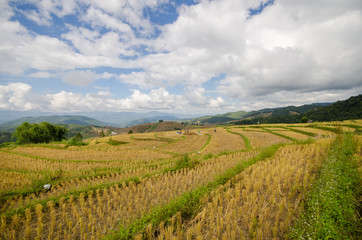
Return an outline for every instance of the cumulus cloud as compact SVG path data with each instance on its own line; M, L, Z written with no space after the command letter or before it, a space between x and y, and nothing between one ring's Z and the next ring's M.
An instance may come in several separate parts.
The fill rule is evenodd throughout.
M209 103L209 107L213 108L217 108L219 109L223 107L226 107L227 105L226 101L223 98L219 97L215 98L217 99L210 99Z
M31 101L31 86L27 84L19 82L15 83L10 83L7 85L0 85L0 109L21 110L29 110L37 108L38 106L32 102Z
M168 110L171 108L180 108L185 102L182 96L170 94L169 92L161 88L159 89L155 89L147 93L142 92L134 89L132 94L126 98L122 99L117 99L111 98L112 94L107 91L100 91L96 94L87 94L84 96L75 93L62 91L55 94L47 94L46 97L50 104L50 108L63 111L79 111L79 109L87 111L92 111L101 109L105 111L122 111L129 110L138 111L154 109L155 110Z
M132 90L132 94L124 98L116 98L110 91L104 90L100 90L96 93L81 94L68 91L62 91L52 94L41 95L33 93L30 84L20 83L11 83L5 86L0 85L0 109L23 110L44 110L56 112L102 111L145 111L154 110L172 112L200 112L207 113L209 109L205 109L205 105L216 111L223 109L233 109L232 105L228 104L221 97L213 98L208 98L204 96L197 96L202 99L202 103L196 103L197 99L194 98L190 99L182 95L172 94L163 88L154 89L148 92L144 92L136 89ZM199 89L197 91L203 93L203 90Z
M47 95L46 99L55 107L78 108L87 107L126 109L143 109L147 107L158 109L190 109L226 109L238 107L251 110L257 108L294 104L310 103L316 101L336 101L361 92L362 36L362 2L358 0L301 1L295 0L276 0L259 14L250 16L250 8L258 8L260 0L228 0L202 1L192 6L180 5L177 10L179 15L175 22L162 26L157 26L144 17L144 8L155 10L168 0L135 1L71 0L62 1L28 0L38 9L22 13L29 19L45 27L52 23L54 14L59 18L76 13L81 25L66 24L67 30L57 38L32 32L13 18L14 10L6 1L2 1L0 7L0 74L22 75L27 71L33 72L28 76L42 78L60 76L65 83L81 86L86 86L101 78L118 77L120 81L135 89L127 98L116 99L106 91L87 95L61 91L54 95ZM91 69L104 66L122 69L138 69L118 74L97 74ZM181 85L185 93L181 95L172 94L170 88ZM204 87L214 78L221 75L225 77L214 82L215 90ZM211 90L218 95L211 98L206 93ZM75 103L72 107L68 99Z
M132 56L136 53L130 48L131 46L127 44L120 41L121 37L119 33L111 31L102 35L96 30L92 31L86 28L80 27L78 28L70 26L68 27L72 30L65 34L62 34L62 38L70 41L75 49L79 51L83 55L96 58L103 57L107 59L109 62L104 64L113 66L118 63L118 57L123 56ZM100 61L96 66L102 64Z
M162 34L152 43L152 47L161 53L146 56L137 62L146 70L137 74L138 78L133 83L141 86L149 83L150 75L153 83L161 81L168 86L178 83L199 86L221 73L225 74L225 79L221 80L217 88L220 94L244 102L257 101L260 97L271 101L264 101L264 108L279 101L271 96L280 95L290 103L300 97L298 104L306 100L302 98L304 93L317 94L328 94L328 91L350 90L356 93L361 84L362 74L360 68L362 61L362 32L357 29L362 29L362 3L356 0L324 2L279 0L268 6L258 15L248 16L249 8L258 6L259 1L246 1L224 0L222 1L201 1L198 5L180 7L177 21L162 28ZM293 93L286 95L281 93L289 92Z

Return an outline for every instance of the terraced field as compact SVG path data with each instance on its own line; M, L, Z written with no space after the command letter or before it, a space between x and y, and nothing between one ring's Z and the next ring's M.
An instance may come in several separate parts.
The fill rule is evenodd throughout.
M336 124L319 124L234 126L185 131L181 135L175 131L169 132L118 135L91 140L87 146L71 147L58 143L4 147L0 149L0 212L1 216L0 239L187 239L284 239L292 235L291 230L301 214L325 161L330 155L332 144L342 144L346 141L341 131L356 132L362 125L361 121ZM358 160L356 166L361 170L361 136L348 134L357 147L348 155ZM42 186L49 183L53 186L47 192Z

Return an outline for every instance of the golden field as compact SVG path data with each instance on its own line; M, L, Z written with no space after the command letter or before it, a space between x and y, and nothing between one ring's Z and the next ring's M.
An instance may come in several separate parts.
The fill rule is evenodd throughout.
M0 149L0 212L1 216L0 239L118 239L120 229L133 228L136 224L144 224L126 238L145 239L285 239L289 228L302 209L305 197L315 179L332 142L336 135L333 131L339 125L332 123L319 123L315 124L238 126L221 127L206 129L195 129L179 134L175 131L154 133L116 135L116 136L92 139L87 146L67 147L57 144L44 144L4 147ZM207 186L214 186L201 197L200 206L190 215L185 215L180 211L162 222L146 218L159 209L166 208L170 204L177 201L196 189L202 189ZM218 182L223 174L232 172L244 163L250 164L242 171L237 172L225 183ZM362 121L339 123L343 131L352 132L356 130L351 125L362 125ZM262 154L275 145L275 153L260 160ZM42 186L49 182L52 186L51 191L45 191ZM245 139L250 143L251 147L247 149ZM117 141L118 145L111 145L112 141ZM140 219L149 219L143 223Z

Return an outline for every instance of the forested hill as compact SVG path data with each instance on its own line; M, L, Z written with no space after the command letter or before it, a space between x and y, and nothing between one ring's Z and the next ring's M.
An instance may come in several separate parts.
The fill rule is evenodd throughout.
M238 124L275 123L299 123L304 116L311 120L316 121L338 121L352 119L362 119L362 95L357 96L353 96L346 100L339 101L334 103L327 106L321 106L316 109L305 112L301 114L295 115L277 115L273 114L267 117L263 116L256 116L251 119L250 115L245 118L234 122L234 124Z
M350 119L362 119L362 94L357 96L353 96L346 100L342 101L335 102L334 104L321 108L317 110L313 110L306 113L307 118L317 121L338 121Z

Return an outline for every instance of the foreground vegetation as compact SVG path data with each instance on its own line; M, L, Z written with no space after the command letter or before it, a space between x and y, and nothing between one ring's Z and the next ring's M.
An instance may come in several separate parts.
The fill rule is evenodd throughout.
M358 200L362 194L361 184L361 177L358 172L358 163L355 155L357 148L357 142L349 133L343 135L339 135L331 147L332 148L321 169L319 177L315 183L306 203L305 211L297 222L295 228L291 231L291 236L298 239L358 239L362 234L362 225L360 217L358 213L362 208L357 204Z
M345 132L354 132L362 125L362 121L333 124L264 125L207 129L197 129L180 134L175 131L169 132L119 135L94 139L86 145L70 146L63 143L35 144L0 148L0 212L1 216L0 239L216 239L249 239L324 238L331 236L335 239L359 237L360 222L357 214L360 208L356 199L360 198L361 151L360 136L352 133L341 134ZM53 186L47 192L42 186L49 183ZM336 199L327 198L335 195ZM315 216L317 205L319 210Z

